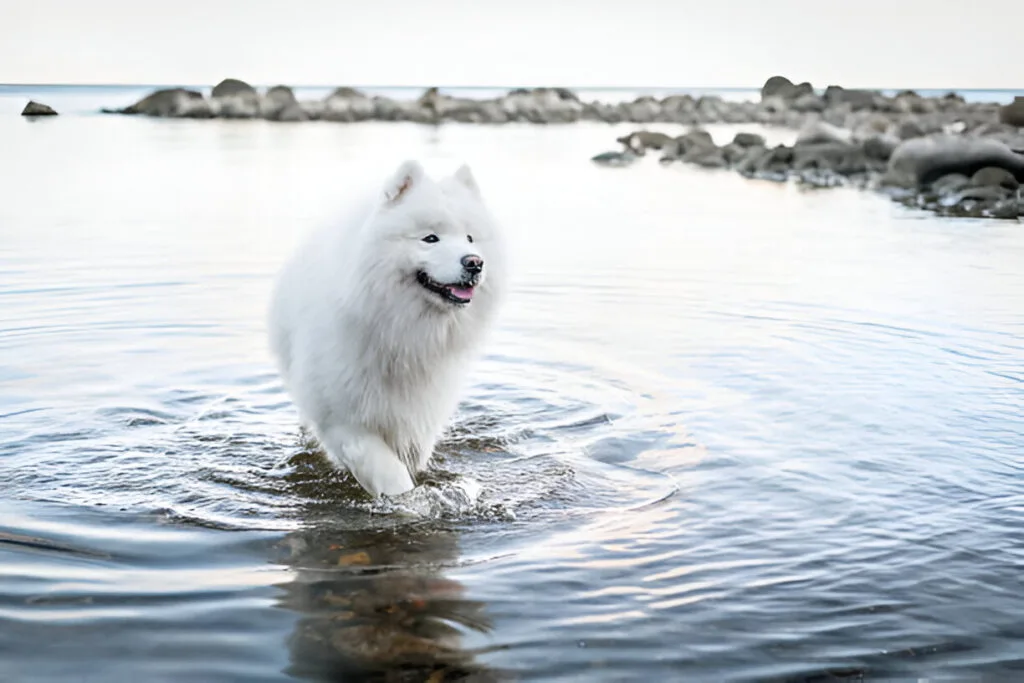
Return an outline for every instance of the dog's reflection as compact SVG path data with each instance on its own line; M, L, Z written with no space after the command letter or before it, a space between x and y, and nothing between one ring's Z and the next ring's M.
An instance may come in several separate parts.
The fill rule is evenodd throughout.
M489 632L490 626L482 603L464 599L462 585L443 575L443 567L458 559L457 536L450 530L410 526L355 530L313 526L287 536L282 543L283 561L294 568L295 579L284 586L283 605L302 614L289 645L292 663L289 673L300 678L325 681L497 681L498 676L475 663L473 654L461 647L465 631Z

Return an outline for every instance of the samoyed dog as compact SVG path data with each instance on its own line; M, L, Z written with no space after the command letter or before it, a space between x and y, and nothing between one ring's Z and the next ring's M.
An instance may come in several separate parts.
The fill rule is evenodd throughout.
M340 222L313 233L284 266L274 286L269 313L270 346L286 388L297 407L302 421L318 440L334 465L347 469L372 496L401 494L415 488L416 475L428 466L435 444L458 405L463 380L493 321L506 284L504 250L499 226L487 207L468 165L441 179L429 178L419 161L405 161L382 187Z

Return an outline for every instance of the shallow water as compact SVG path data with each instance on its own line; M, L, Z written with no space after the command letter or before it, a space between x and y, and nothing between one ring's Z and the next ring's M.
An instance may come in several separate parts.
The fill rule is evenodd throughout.
M1024 229L1016 223L941 220L853 190L807 191L679 166L663 169L652 159L628 169L595 168L587 158L614 145L615 126L486 127L191 121L70 116L31 122L12 117L0 120L0 189L0 608L0 679L16 681L129 681L446 680L805 680L1024 676L1022 466L1024 427ZM443 165L467 158L510 234L517 273L514 293L441 452L440 469L402 510L371 505L340 475L327 471L301 434L265 351L263 316L271 276L300 235L330 218L349 188L411 155ZM453 494L469 480L482 486L474 504Z

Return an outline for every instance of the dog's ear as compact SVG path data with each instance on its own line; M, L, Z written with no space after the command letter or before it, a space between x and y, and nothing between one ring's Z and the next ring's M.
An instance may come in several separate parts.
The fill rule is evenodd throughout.
M423 182L425 175L425 171L420 163L414 160L408 160L402 163L386 185L384 191L384 196L386 203L391 205L396 204L413 188Z
M459 167L453 176L459 183L468 189L474 194L479 195L480 191L475 178L469 166L464 164Z

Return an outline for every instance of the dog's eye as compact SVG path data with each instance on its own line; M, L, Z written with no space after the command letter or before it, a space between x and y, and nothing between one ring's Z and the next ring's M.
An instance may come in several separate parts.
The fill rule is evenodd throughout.
M439 237L435 234L430 234L422 239L423 242L430 243L436 243L439 241Z
M469 243L473 243L474 241L473 236L471 235L467 235L467 239Z

